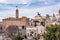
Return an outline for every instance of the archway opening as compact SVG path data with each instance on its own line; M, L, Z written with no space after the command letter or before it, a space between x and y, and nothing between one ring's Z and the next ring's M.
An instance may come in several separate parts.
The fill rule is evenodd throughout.
M26 29L25 26L22 26L22 29Z

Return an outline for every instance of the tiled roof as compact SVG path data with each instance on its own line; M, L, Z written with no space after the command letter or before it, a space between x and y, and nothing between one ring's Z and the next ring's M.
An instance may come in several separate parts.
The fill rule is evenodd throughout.
M2 20L10 20L14 21L15 20L20 20L25 18L26 19L30 19L24 16L23 17L16 19L18 18L10 17Z
M20 18L17 19L17 18L10 17L2 20L13 20L11 21L16 20L20 20Z

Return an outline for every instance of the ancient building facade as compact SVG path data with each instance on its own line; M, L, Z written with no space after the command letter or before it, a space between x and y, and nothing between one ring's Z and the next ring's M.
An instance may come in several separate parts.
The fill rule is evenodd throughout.
M20 10L16 9L16 18L11 17L3 19L3 24L4 28L7 28L8 26L15 25L19 27L25 28L29 26L30 24L29 25L30 19L24 16L23 15L20 19L19 16L19 11Z

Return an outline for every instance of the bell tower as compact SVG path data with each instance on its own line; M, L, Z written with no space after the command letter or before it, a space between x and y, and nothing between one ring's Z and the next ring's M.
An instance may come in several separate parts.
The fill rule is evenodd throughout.
M16 6L16 17L18 20L19 16L19 11L17 7L19 6Z

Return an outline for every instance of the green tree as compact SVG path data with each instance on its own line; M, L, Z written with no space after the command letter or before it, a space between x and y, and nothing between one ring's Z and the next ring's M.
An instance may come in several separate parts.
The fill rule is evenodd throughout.
M38 40L39 40L41 35L39 33L37 36L33 37L33 39Z
M16 40L23 40L25 38L21 35L19 33L15 39Z
M50 27L46 27L46 33L44 33L43 38L44 36L44 40L60 40L60 25L51 25Z
M50 15L48 14L46 14L46 18L49 19Z

